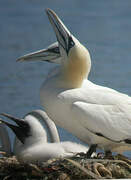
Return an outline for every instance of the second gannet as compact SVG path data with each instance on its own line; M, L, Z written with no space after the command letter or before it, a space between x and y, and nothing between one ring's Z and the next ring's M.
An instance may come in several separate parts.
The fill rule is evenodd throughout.
M37 60L46 60L52 61L57 59L60 66L55 73L44 82L40 90L40 95L41 103L50 118L59 126L67 130L76 136L83 141L89 144L90 148L86 156L90 156L92 152L96 149L96 147L104 149L106 152L111 151L122 153L122 152L127 150L131 150L131 97L128 96L110 88L105 87L97 85L93 83L88 80L88 76L91 68L91 60L90 55L87 49L72 35L59 18L53 10L47 9L47 14L50 22L53 28L57 38L58 44L56 43L49 49L30 54L24 56L19 58L20 61Z
M40 110L36 110L29 113L22 119L17 118L5 113L1 114L2 115L9 118L14 121L17 125L14 125L0 119L1 122L5 124L10 128L12 129L15 134L17 138L17 140L15 140L14 147L13 149L14 153L20 161L27 162L34 162L32 163L45 161L52 158L67 157L75 155L82 152L86 153L87 149L89 148L83 145L68 141L62 142L60 142L58 133L55 124L49 118L46 114L46 113ZM47 142L47 134L44 127L48 130L50 136L51 142ZM44 122L45 126L43 127L40 122L41 119Z

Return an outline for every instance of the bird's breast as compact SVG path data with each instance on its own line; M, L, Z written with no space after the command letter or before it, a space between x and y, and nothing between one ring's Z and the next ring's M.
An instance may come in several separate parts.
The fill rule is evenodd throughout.
M55 123L57 125L65 129L76 136L77 136L78 138L81 133L81 138L80 139L84 141L89 143L90 139L89 141L87 134L87 130L82 126L81 125L80 121L77 120L74 116L72 112L72 103L65 103L61 98L60 96L62 92L67 91L64 89L55 87L51 88L51 82L50 85L44 84L43 84L41 88L40 93L41 104L48 115ZM81 131L82 132L84 133L82 135Z
M59 97L60 91L60 89L49 88L45 86L43 86L40 91L40 96L41 104L44 108L44 109L47 113L50 118L54 121L55 121L56 124L62 127L63 127L63 121L66 121L65 117L68 117L66 116L67 112L69 115L70 106L63 103Z

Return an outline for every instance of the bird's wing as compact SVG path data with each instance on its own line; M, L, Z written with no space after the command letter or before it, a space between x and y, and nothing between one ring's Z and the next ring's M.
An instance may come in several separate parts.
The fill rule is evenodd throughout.
M131 143L131 97L129 97L129 96L108 88L96 85L87 81L85 83L86 85L82 88L66 90L58 94L59 99L66 105L70 105L72 107L71 112L75 119L80 121L78 122L82 124L82 126L86 128L92 132L105 137L113 141L122 141L126 140L126 141Z
M63 147L66 153L73 153L74 154L82 152L86 153L87 152L89 148L85 146L84 145L69 141L63 141L65 142L61 142L62 147Z
M124 104L131 105L131 97L130 97L127 95L114 90L110 88L108 88L101 86L96 85L92 83L90 83L92 84L83 88L71 89L63 91L58 95L59 99L66 103L71 104L78 101L85 102L90 104L107 105ZM87 81L86 85L88 83Z
M92 104L84 102L79 101L72 103L72 112L76 118L81 124L83 126L93 133L106 138L115 142L119 142L124 141L127 143L131 143L131 105L122 105L118 104L114 105L108 105Z

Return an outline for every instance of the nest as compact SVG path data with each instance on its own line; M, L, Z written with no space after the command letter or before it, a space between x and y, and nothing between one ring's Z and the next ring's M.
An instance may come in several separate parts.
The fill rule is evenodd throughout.
M86 159L86 157L83 153L83 155L76 156L69 158L63 158L50 160L46 162L33 164L29 163L23 163L19 162L15 156L9 157L4 157L0 158L0 179L5 180L37 180L35 179L44 180L68 180L89 179L102 179L109 178L107 179L131 178L131 160L127 159L122 156L117 156L112 159L104 159L100 158Z

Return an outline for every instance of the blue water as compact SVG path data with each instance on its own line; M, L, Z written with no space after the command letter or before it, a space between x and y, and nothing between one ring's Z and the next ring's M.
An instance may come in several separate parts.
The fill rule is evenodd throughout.
M40 0L4 0L0 2L0 112L5 112L10 113L16 116L21 117L32 110L40 108L39 91L40 86L44 80L48 72L54 65L45 62L25 63L16 63L16 59L20 56L32 51L44 48L55 41L55 36L44 10L47 8L51 8L56 11L58 15L62 18L64 22L71 31L90 51L92 59L92 69L89 79L95 83L113 88L127 94L131 95L131 19L131 0L122 1L124 0L112 0L108 1L102 0L95 0L91 1L87 0L69 0L64 1L56 0L54 1L50 0L46 1ZM77 141L77 139L65 131L60 129L61 139L64 140L73 140ZM9 131L11 137L13 137L12 131Z

